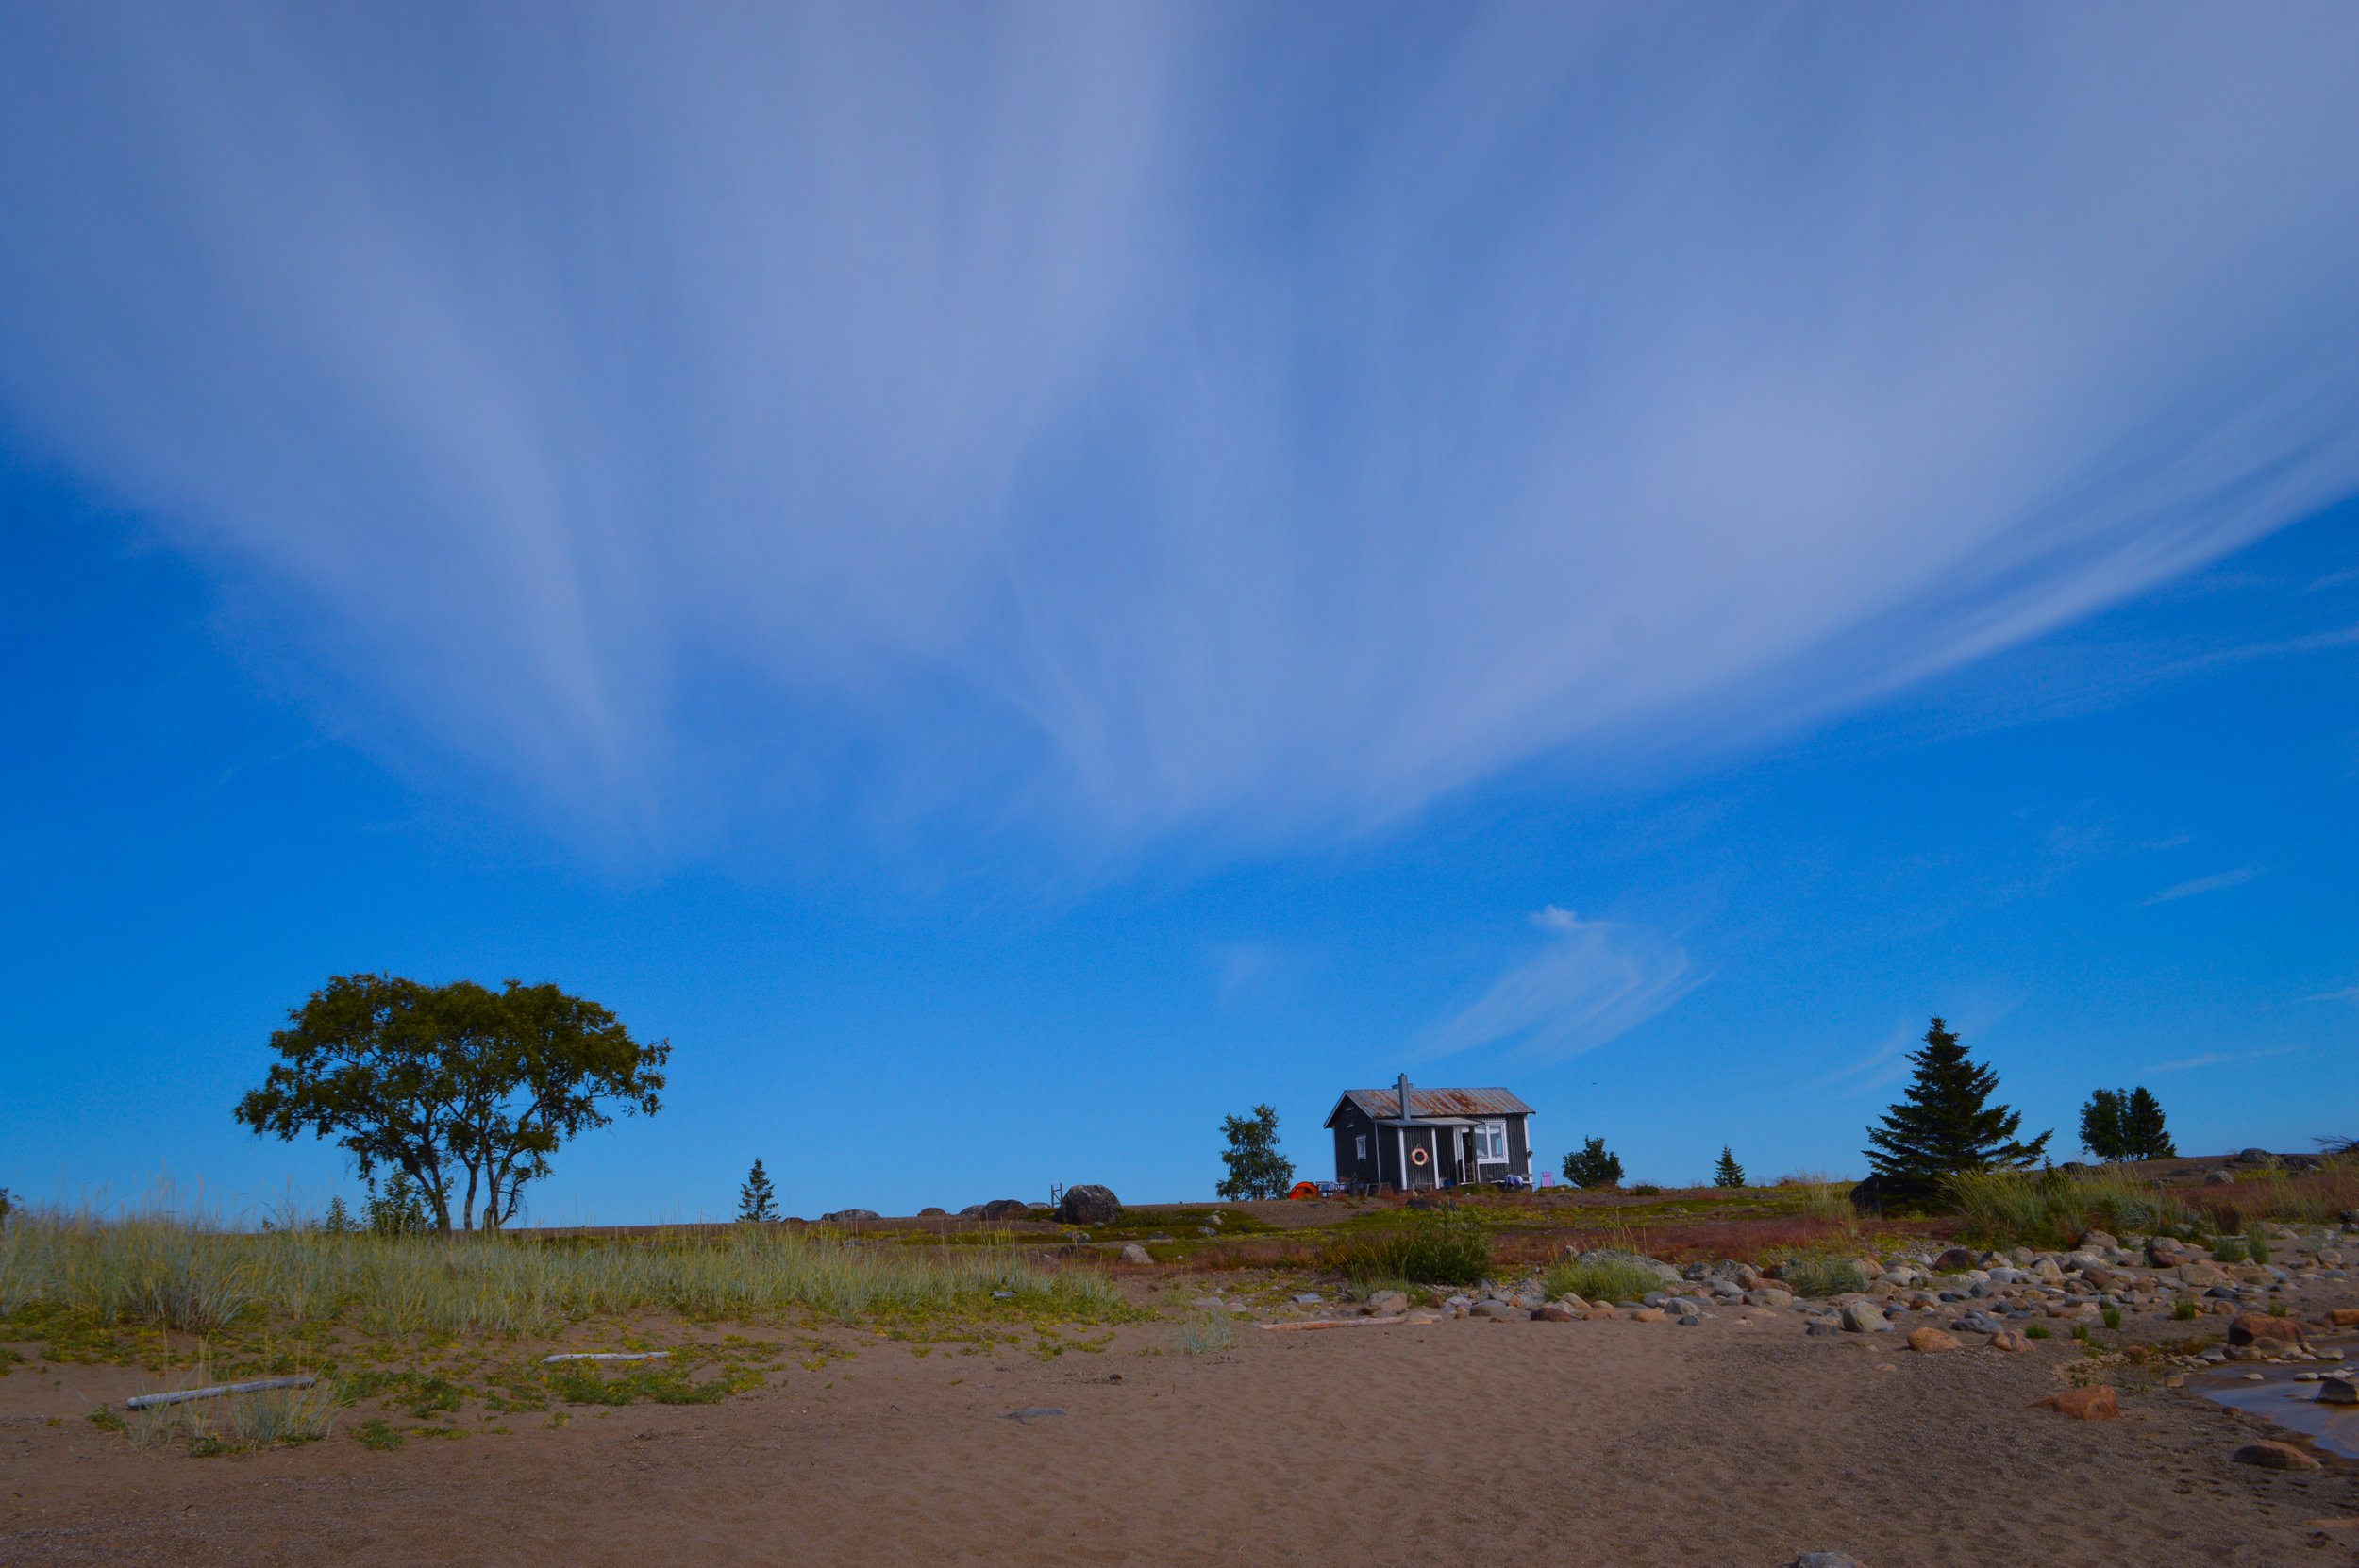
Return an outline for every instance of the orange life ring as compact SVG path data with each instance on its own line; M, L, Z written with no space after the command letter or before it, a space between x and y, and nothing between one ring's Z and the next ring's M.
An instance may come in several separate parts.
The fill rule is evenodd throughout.
M1428 1151L1421 1147L1411 1150L1410 1159L1414 1165L1422 1166L1428 1162Z

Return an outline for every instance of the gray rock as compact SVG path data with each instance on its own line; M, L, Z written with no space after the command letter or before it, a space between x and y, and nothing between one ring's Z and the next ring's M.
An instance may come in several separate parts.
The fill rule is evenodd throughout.
M1324 1299L1323 1295L1318 1293L1302 1293L1295 1294L1292 1298L1293 1302L1297 1305L1317 1305L1322 1303Z
M1853 1301L1844 1305L1840 1314L1842 1326L1846 1330L1853 1332L1872 1332L1888 1331L1891 1326L1882 1310L1870 1301Z
M1152 1262L1151 1256L1143 1245L1135 1242L1124 1244L1119 1254L1121 1261L1128 1264L1148 1264Z
M1855 1559L1844 1553L1813 1551L1800 1553L1792 1561L1789 1568L1865 1568Z
M1405 1293L1395 1291L1380 1291L1369 1296L1366 1306L1372 1314L1382 1316L1402 1314L1408 1309L1409 1302Z
M880 1217L877 1211L864 1209L854 1208L823 1213L820 1217L822 1223L845 1223L856 1221L876 1219Z
M1003 1418L1029 1424L1041 1420L1061 1417L1065 1413L1062 1408L1052 1407L1027 1407L1007 1413Z
M946 1212L943 1208L930 1206L918 1210L918 1217L946 1217Z
M1496 1299L1487 1299L1475 1304L1471 1310L1473 1316L1498 1321L1508 1321L1519 1318L1525 1314L1506 1302Z
M2205 1185L2216 1186L2234 1185L2234 1177L2226 1170L2214 1170L2207 1174L2203 1179Z
M2330 1376L2321 1379L2317 1398L2318 1403L2343 1406L2359 1405L2359 1382L2349 1376Z
M979 1217L989 1220L998 1220L1029 1218L1031 1207L1023 1201L1010 1198L988 1201L977 1207L976 1211Z
M2234 1162L2240 1165L2258 1167L2267 1166L2275 1163L2275 1157L2264 1148L2250 1147L2239 1151L2234 1158Z
M1118 1198L1108 1187L1096 1184L1081 1184L1068 1188L1062 1195L1057 1210L1059 1221L1070 1225L1092 1226L1111 1224L1119 1216L1122 1207Z
M1984 1312L1971 1311L1961 1316L1954 1325L1958 1331L1987 1335L2001 1331L2003 1326Z

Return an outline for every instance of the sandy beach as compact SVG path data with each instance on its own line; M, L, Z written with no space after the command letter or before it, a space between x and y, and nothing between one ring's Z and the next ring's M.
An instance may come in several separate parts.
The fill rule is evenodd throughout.
M2162 1384L2123 1380L2121 1419L2080 1423L2033 1407L2081 1357L2061 1338L2025 1353L1913 1354L1892 1335L1806 1336L1788 1316L1729 1313L1702 1325L1455 1321L1327 1332L1245 1331L1234 1350L1192 1358L1171 1353L1168 1325L1126 1326L1097 1351L961 1353L879 1344L719 1405L577 1411L559 1429L535 1413L488 1430L377 1452L351 1441L205 1460L133 1448L82 1418L138 1381L122 1368L22 1366L0 1385L0 1451L8 1455L0 1560L12 1563L819 1564L857 1560L936 1563L1483 1563L1511 1560L1619 1568L1786 1564L1801 1550L1844 1550L1870 1568L2350 1561L2354 1535L2315 1522L2359 1514L2359 1466L2284 1475L2229 1462L2262 1424Z

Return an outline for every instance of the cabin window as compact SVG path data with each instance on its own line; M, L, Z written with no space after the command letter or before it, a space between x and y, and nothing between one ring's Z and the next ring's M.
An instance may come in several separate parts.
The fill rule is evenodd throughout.
M1506 1124L1502 1121L1487 1121L1478 1125L1474 1129L1477 1162L1502 1163L1508 1160Z
M1364 1161L1367 1159L1367 1136L1363 1134L1357 1136L1355 1140L1356 1151L1354 1159Z

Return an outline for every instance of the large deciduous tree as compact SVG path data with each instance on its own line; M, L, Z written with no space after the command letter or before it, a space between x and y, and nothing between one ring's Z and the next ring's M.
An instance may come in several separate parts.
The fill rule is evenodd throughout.
M508 981L499 993L467 980L437 987L382 974L336 976L296 1010L270 1043L281 1059L236 1109L237 1119L257 1131L291 1139L305 1129L336 1142L354 1154L364 1177L384 1167L413 1181L443 1231L458 1226L496 1228L516 1215L527 1182L548 1174L550 1157L567 1137L611 1123L613 1111L656 1112L669 1043L637 1043L609 1009L551 986Z
M1935 1196L1944 1178L1963 1172L2028 1166L2043 1159L2050 1132L2027 1142L2017 1140L2021 1113L1989 1101L1999 1083L1995 1072L1971 1060L1956 1035L1937 1017L1932 1019L1922 1048L1910 1055L1916 1071L1902 1101L1889 1109L1881 1125L1868 1129L1869 1159L1880 1196L1916 1201Z

